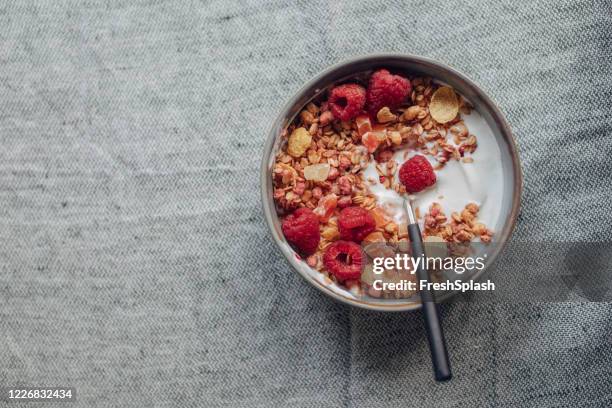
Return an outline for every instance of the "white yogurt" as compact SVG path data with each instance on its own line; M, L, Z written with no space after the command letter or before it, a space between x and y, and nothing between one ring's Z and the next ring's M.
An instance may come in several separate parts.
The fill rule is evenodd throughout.
M470 134L474 134L477 138L478 147L471 157L475 160L471 163L465 163L450 159L442 169L436 171L437 181L435 185L430 188L415 194L414 206L419 208L421 216L425 214L432 203L439 202L448 217L453 212L460 212L469 202L474 202L480 206L478 219L490 228L494 228L498 223L501 215L501 207L504 181L502 176L501 153L492 131L480 114L473 109L469 115L462 114L462 118L467 127ZM379 205L385 209L394 219L396 223L406 222L406 216L402 207L403 198L393 190L387 189L380 183L378 174L375 167L376 163L373 159L364 172L364 177L372 192L377 198ZM398 164L398 169L404 161L413 156L421 153L413 149L405 148L396 151L393 158ZM427 159L435 166L436 160L427 154ZM394 177L398 183L399 169ZM374 179L373 185L367 180ZM421 218L421 228L424 222ZM450 136L448 141L452 143Z

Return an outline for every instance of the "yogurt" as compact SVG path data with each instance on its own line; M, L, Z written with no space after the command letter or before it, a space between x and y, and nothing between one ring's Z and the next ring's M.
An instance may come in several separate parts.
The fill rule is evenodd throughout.
M464 163L451 158L442 169L436 171L437 180L435 185L414 195L413 206L419 209L421 227L423 227L423 216L428 210L432 203L438 202L449 217L452 212L461 212L467 203L473 202L479 205L480 209L478 215L479 221L490 227L497 226L501 216L501 208L504 180L502 176L501 157L501 152L491 129L479 113L474 110L468 115L462 114L462 118L470 134L474 134L477 138L478 147L471 157L475 160L471 163ZM373 159L364 171L364 177L371 192L377 199L379 205L399 224L407 221L403 206L403 196L381 184L375 167L377 162ZM398 164L398 169L408 158L421 153L410 148L406 148L395 151L393 158ZM432 156L425 156L434 166L438 163ZM399 169L394 176L399 184ZM448 137L448 142L452 144L452 137ZM372 184L369 180L374 180Z

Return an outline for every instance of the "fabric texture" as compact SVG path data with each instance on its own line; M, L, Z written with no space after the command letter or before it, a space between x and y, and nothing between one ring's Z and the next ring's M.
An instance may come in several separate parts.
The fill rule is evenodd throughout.
M323 69L350 56L382 52L399 52L428 56L464 72L488 93L506 115L518 142L525 180L522 208L513 239L548 241L612 241L611 193L612 5L609 0L579 1L312 1L290 2L240 1L70 1L4 2L0 13L0 385L76 386L77 406L286 407L604 407L612 405L612 306L605 302L531 303L482 303L457 300L443 305L443 316L455 377L450 383L434 384L420 313L383 314L354 309L328 299L293 272L269 236L260 205L259 168L264 139L281 106L301 85Z

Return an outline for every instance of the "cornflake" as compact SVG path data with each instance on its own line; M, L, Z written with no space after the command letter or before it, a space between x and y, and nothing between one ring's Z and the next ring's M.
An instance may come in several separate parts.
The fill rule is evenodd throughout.
M433 94L429 106L429 111L431 116L436 122L441 123L449 122L457 116L459 109L459 101L457 96L451 87L443 87L438 88Z
M312 137L308 131L303 127L299 127L294 130L291 134L288 142L287 153L292 156L296 158L301 157L307 150L310 146L312 139Z

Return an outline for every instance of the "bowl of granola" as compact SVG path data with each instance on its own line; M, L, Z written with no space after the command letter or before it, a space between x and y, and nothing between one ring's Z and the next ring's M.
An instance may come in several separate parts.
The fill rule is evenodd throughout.
M379 256L392 257L407 241L406 216L401 203L410 194L425 241L440 246L455 258L468 251L486 253L484 266L469 276L471 280L478 279L497 256L510 236L517 218L522 188L522 177L516 145L508 124L492 100L467 77L451 68L426 58L399 54L384 54L359 57L334 65L309 82L286 104L273 124L265 144L261 172L262 201L265 217L273 238L292 267L310 283L333 298L361 308L385 311L415 310L420 307L418 293L401 285L376 286L371 260ZM410 270L384 271L387 281L398 283L415 279ZM450 298L457 291L447 291L438 295L441 301Z

